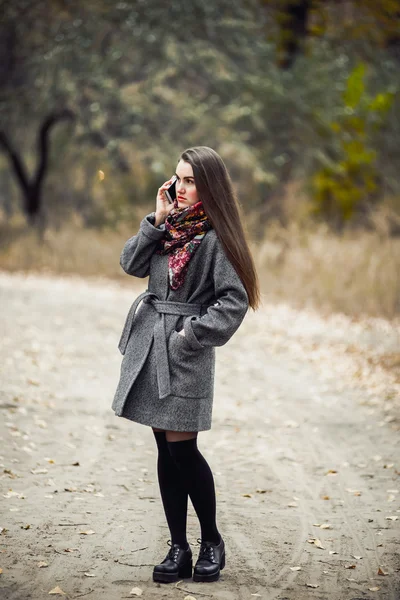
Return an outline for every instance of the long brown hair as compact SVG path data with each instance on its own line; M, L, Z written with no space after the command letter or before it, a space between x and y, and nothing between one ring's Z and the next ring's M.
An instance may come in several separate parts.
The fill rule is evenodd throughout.
M240 278L246 290L251 308L256 311L260 303L260 293L258 277L244 230L240 206L233 189L231 178L223 161L217 152L206 146L199 146L186 149L181 155L180 159L189 163L192 167L196 187L199 198L202 202L205 211L228 257Z

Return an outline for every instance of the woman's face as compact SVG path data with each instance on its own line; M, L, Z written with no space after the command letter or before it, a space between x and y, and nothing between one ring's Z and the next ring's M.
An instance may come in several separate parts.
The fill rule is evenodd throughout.
M199 200L194 179L192 166L187 162L180 160L177 166L176 171L177 180L176 185L176 192L179 209L180 208L191 206L198 202Z

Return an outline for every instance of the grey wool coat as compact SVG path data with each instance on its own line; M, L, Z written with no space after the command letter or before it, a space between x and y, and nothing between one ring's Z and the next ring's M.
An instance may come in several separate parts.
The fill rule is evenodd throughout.
M226 255L214 229L208 231L190 260L184 283L176 290L170 289L168 281L168 255L155 254L160 239L165 235L165 224L155 227L155 212L143 217L138 233L126 242L121 254L120 263L126 273L139 278L149 277L147 290L136 298L127 316L118 348L123 356L118 384L112 406L116 416L120 416L148 426L175 431L200 431L211 429L215 366L215 347L224 345L239 327L248 309L248 296L240 279ZM183 327L185 336L178 333Z

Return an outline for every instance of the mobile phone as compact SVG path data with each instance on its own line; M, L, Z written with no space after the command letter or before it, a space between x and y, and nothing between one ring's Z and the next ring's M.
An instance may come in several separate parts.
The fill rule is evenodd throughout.
M172 182L169 187L165 190L165 194L169 203L173 203L176 198L176 185L177 177L174 175L172 178Z

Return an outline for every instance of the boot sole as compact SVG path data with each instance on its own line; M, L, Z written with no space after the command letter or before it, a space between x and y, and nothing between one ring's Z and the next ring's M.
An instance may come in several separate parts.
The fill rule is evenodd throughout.
M218 580L220 576L220 572L225 566L225 553L224 553L221 558L221 563L220 568L216 573L210 574L197 574L195 571L193 574L193 581L196 582L213 582Z
M153 581L157 582L166 583L172 583L178 581L179 579L190 578L192 577L192 571L193 565L192 561L186 565L182 566L178 573L165 573L153 571Z

